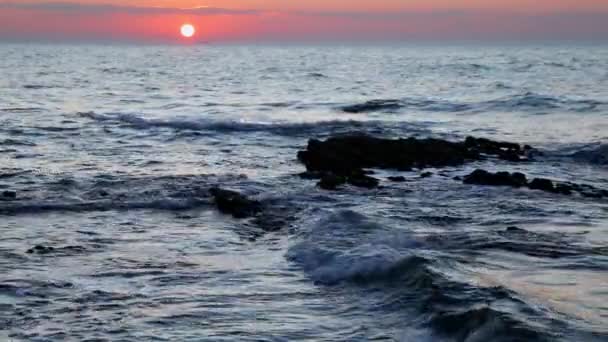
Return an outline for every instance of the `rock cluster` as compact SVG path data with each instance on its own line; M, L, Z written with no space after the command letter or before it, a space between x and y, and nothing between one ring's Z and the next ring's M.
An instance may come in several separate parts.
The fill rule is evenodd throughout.
M518 144L506 142L498 142L487 139L468 137L464 142L452 142L440 139L418 139L414 138L400 139L387 139L374 137L361 133L331 137L324 141L312 139L308 143L306 150L298 152L298 159L307 167L307 172L301 175L305 178L320 179L318 184L321 188L332 190L346 183L361 187L372 188L379 184L378 180L366 174L364 170L368 168L391 169L402 171L410 171L415 168L458 166L470 161L481 160L487 156L491 156L510 161L522 161L527 160L527 151L533 149L528 146L522 147ZM422 173L422 177L430 177L432 173Z
M578 193L584 197L599 198L608 197L608 190L599 189L589 185L557 181L544 178L535 178L530 182L525 174L517 172L512 173L506 172L501 172L493 173L479 169L464 177L463 182L469 184L492 186L526 187L533 190L539 190L557 194L570 195L574 193Z

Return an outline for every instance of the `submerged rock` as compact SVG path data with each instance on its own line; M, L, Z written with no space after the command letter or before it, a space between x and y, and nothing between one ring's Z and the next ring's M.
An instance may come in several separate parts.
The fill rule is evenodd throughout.
M231 215L236 218L245 218L253 216L261 212L262 208L261 203L257 201L249 199L245 196L239 193L234 191L217 188L210 189L210 193L214 198L216 204L220 212Z
M371 100L364 103L351 105L342 107L342 110L347 113L352 113L356 114L359 113L363 113L373 111L390 111L400 109L404 105L402 101L398 100Z
M214 199L218 209L222 213L233 216L238 219L249 219L245 224L246 227L252 224L264 232L272 232L277 231L289 225L291 221L295 220L294 212L299 210L292 205L286 205L282 202L273 203L273 200L262 202L248 198L244 195L235 191L222 189L217 186L208 190ZM249 237L253 239L261 233L260 232L250 231L253 235Z
M53 247L40 245L36 245L36 246L28 250L27 251L28 254L47 254L51 253L55 251L55 248Z
M27 250L27 254L32 254L45 255L52 254L60 256L72 255L86 251L85 247L79 246L74 246L56 247L41 245L36 245L36 246Z
M525 174L517 172L513 173L503 172L492 173L484 170L478 169L463 178L463 183L468 184L495 186L526 187L532 190L538 190L557 194L568 195L577 193L584 197L595 198L608 198L608 190L599 189L589 185L566 182L561 182L543 178L535 178L529 183Z
M433 176L434 175L433 172L425 172L421 174L420 177L423 178L429 178Z
M540 178L536 178L527 186L531 189L536 190L540 190L550 192L555 192L555 187L553 181L552 181L548 179Z
M2 199L9 200L13 200L17 198L17 193L14 191L6 190L8 191L4 191L0 194L0 198Z
M401 176L390 176L392 177L388 177L387 179L393 182L405 182L408 180L405 177Z

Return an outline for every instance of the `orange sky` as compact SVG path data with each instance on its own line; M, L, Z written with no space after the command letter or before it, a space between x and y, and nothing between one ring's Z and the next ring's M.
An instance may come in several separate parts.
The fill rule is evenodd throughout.
M388 11L453 10L495 10L519 12L533 12L594 11L608 11L608 1L602 0L307 0L303 1L291 0L81 0L72 2L83 4L110 4L148 7L150 6L183 8L205 6L222 8L243 9L324 11ZM22 0L8 1L4 0L0 2L33 3L58 2L67 2L69 1L31 0Z
M478 39L489 40L552 39L585 40L608 39L608 0L309 0L305 1L285 0L84 0L77 1L0 0L0 40L106 40L187 42L178 35L179 26L185 22L192 22L198 29L197 36L191 41L324 40L422 40ZM189 8L202 8L198 10L182 10Z

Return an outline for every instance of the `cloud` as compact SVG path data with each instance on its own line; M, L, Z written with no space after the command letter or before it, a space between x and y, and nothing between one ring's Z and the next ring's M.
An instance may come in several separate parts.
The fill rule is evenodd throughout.
M243 10L201 6L202 7L190 8L156 7L127 6L103 4L81 4L70 2L25 3L5 2L1 2L0 8L10 9L27 10L53 11L58 12L73 12L91 14L120 13L137 14L181 14L204 15L254 15L262 13L256 10Z

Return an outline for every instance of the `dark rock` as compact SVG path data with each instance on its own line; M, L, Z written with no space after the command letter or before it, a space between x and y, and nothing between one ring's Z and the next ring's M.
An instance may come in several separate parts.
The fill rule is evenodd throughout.
M531 189L536 190L540 190L550 192L556 192L554 184L552 180L541 178L535 178L534 180L529 183L528 187Z
M36 246L28 250L27 251L28 254L47 254L51 253L55 251L55 248L53 247L40 245L36 245Z
M261 212L262 207L260 202L248 199L247 197L237 192L228 190L217 188L210 189L210 193L214 198L217 206L220 212L231 215L236 218L245 218L253 216Z
M8 191L4 191L1 193L1 197L4 199L16 199L17 197L17 193L15 191L11 191L7 190Z
M364 174L360 174L358 175L352 175L347 179L348 183L354 186L359 187L370 189L375 188L379 186L379 180L373 177L368 176Z
M329 174L324 175L318 183L317 185L323 189L326 190L335 190L339 187L345 184L347 181L346 177L342 176L339 176L331 173L327 173Z
M440 167L461 165L468 160L479 159L479 155L466 149L463 144L436 139L417 139L413 138L393 140L377 138L361 134L328 138L326 141L310 140L306 150L298 152L298 159L306 165L308 171L327 171L339 175L349 176L353 171L365 168L381 168L388 169L409 170L413 167Z
M405 177L401 176L391 176L393 177L388 177L388 181L389 180L393 182L405 182L408 180Z
M501 159L516 162L526 160L527 151L532 149L531 146L527 145L523 148L518 144L509 142L500 142L494 141L484 138L467 137L464 143L467 148L478 152L484 154L494 155Z
M425 172L421 174L420 177L423 178L428 178L433 176L433 172Z
M508 232L512 232L523 233L527 232L526 230L515 226L509 226L511 227L507 227L506 230Z
M403 103L399 100L373 100L360 104L358 104L342 107L342 110L347 113L360 113L378 111L390 111L398 109L402 107Z
M309 141L306 150L298 152L298 158L306 167L309 172L330 172L337 175L348 176L355 171L370 168L409 170L415 168L458 166L470 161L483 159L484 155L492 155L503 159L520 161L525 159L524 151L518 144L503 142L496 142L486 139L478 139L470 137L464 142L451 142L439 139L418 139L414 138L402 139L386 139L373 137L365 134L349 134L351 135L336 136L323 141L313 139Z
M51 254L60 256L64 256L72 254L85 252L87 250L81 246L72 246L58 247L56 248L51 246L38 245L26 251L29 254L33 254L46 255Z
M485 185L494 186L504 186L519 187L527 185L527 180L525 175L521 173L514 173L504 172L492 173L484 170L478 169L469 175L465 176L463 183L468 184Z
M604 196L601 191L595 191L591 190L593 191L581 191L580 194L585 197L599 199L604 197Z
M528 183L525 175L517 172L515 173L503 172L491 173L484 170L476 170L464 178L463 182L466 184L471 184L495 186L502 186L521 187L526 186L530 189L565 195L570 195L577 193L584 197L595 198L601 198L608 197L608 190L603 189L599 189L589 185L554 181L543 178L536 178L532 181Z
M566 195L571 195L573 192L574 191L574 187L569 184L565 183L556 183L555 186L554 190L557 194L558 193Z
M320 172L310 171L305 171L307 172L300 173L298 176L303 179L311 180L316 179L320 179L323 177L324 173Z

